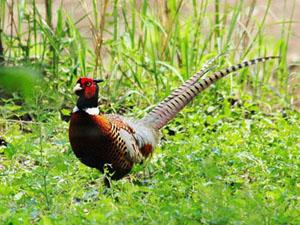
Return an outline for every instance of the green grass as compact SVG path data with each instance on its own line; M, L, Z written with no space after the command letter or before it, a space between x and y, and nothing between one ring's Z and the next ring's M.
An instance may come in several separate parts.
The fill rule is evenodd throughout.
M1 162L0 212L3 223L24 224L33 222L63 224L76 224L80 223L95 224L103 223L108 224L134 223L151 224L198 224L299 224L300 165L299 146L300 131L299 124L300 114L289 110L265 115L254 105L246 101L241 107L230 107L230 115L226 114L226 106L219 105L213 109L207 105L203 107L198 99L194 106L189 108L163 131L165 139L156 151L154 156L146 165L135 168L131 175L131 182L126 179L113 183L112 188L105 193L101 175L95 170L83 166L74 156L69 146L66 132L68 124L55 119L55 115L50 116L48 123L43 125L19 124L6 121L5 136L10 145L2 150Z
M223 224L300 224L300 157L299 153L300 117L293 104L295 84L288 83L291 76L288 70L287 57L294 7L289 18L283 21L266 22L273 1L265 1L265 10L259 20L253 16L258 3L247 4L240 0L234 5L225 4L221 1L175 1L126 1L122 0L106 1L79 1L78 8L84 13L78 18L73 18L63 6L54 11L54 1L44 1L45 15L35 0L21 2L0 0L0 36L3 47L4 62L0 61L0 127L0 137L8 142L8 147L0 146L0 224L7 224ZM265 64L246 69L217 83L199 96L163 130L163 138L153 157L143 165L137 166L128 178L113 183L111 190L105 190L100 173L81 164L73 154L68 141L68 123L64 120L76 102L71 90L77 78L86 75L105 78L106 82L101 87L101 111L110 113L117 112L138 118L144 115L173 89L199 69L204 62L221 53L227 53L217 61L216 70L251 58L270 55L281 55L281 61L270 61ZM282 36L276 38L266 32L267 27L277 24ZM92 28L88 40L78 28L83 21Z

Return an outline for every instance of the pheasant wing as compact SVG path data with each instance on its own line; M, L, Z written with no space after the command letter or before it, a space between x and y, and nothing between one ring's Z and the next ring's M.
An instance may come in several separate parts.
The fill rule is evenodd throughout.
M125 151L125 156L127 160L133 163L140 163L142 162L144 158L140 151L137 141L134 136L135 132L133 128L128 125L123 119L121 116L115 115L106 115L109 120L114 128L115 129L111 129L116 133L114 134L113 135L115 140L115 144L121 147L119 148Z

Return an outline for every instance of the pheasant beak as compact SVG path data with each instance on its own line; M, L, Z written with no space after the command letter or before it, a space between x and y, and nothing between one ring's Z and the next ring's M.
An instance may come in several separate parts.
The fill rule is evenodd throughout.
M73 92L76 94L80 93L79 92L83 90L83 89L80 84L81 83L77 83L73 89Z

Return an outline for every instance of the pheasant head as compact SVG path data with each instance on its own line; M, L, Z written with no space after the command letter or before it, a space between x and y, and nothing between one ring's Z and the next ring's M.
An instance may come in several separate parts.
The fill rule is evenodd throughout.
M84 77L80 78L79 78L73 90L75 94L79 96L76 106L80 109L83 110L83 109L97 107L98 105L98 94L99 90L98 83L103 82L103 80L101 79L96 79Z

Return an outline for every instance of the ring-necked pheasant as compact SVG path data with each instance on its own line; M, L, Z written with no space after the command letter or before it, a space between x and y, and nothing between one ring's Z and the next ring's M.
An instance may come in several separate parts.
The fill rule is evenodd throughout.
M85 77L79 78L73 92L79 96L76 106L73 110L70 123L69 132L69 137L72 149L81 162L90 167L96 168L103 173L106 167L112 179L120 179L129 173L135 163L140 163L152 154L155 147L159 143L160 129L165 125L197 95L218 80L235 71L254 64L279 57L271 56L246 61L242 63L214 73L204 78L200 79L206 72L212 61L203 67L200 71L171 93L165 100L160 103L147 115L143 119L137 120L117 115L99 113L98 104L98 94L99 90L98 83L104 81Z

